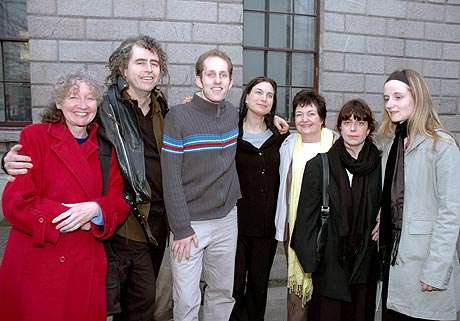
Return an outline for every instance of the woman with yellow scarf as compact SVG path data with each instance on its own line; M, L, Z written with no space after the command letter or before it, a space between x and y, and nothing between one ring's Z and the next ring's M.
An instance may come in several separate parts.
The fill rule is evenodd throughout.
M293 117L297 132L286 139L280 147L280 184L275 221L276 229L276 239L285 243L286 254L288 265L288 321L306 320L306 303L311 297L313 287L310 273L305 273L302 268L294 252L289 246L290 239L294 226L305 164L319 153L326 153L337 138L336 134L325 127L325 120L327 111L324 98L317 94L306 90L302 90L295 95L293 102Z

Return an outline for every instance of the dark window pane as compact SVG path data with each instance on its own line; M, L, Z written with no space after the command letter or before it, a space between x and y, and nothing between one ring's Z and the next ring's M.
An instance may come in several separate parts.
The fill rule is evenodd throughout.
M6 86L6 95L7 121L31 121L31 107L30 86L29 84L7 83Z
M313 80L314 62L313 55L307 54L294 53L292 56L292 86L298 86L313 87Z
M294 49L309 50L314 50L315 46L315 18L302 16L294 16Z
M2 0L0 3L0 37L16 37L27 38L27 23L26 4L26 0Z
M28 82L30 81L29 62L29 54L28 43L16 42L3 42L4 63L5 75L5 81L17 81Z
M265 1L263 0L244 0L243 3L244 5L244 9L261 10L265 10Z
M268 77L272 78L276 81L278 85L283 86L288 84L289 75L288 74L289 71L287 57L287 53L281 52L268 52L267 73Z
M0 81L3 81L3 53L2 55L3 49L2 50L3 44L4 43L0 42Z
M289 96L290 89L287 87L278 87L277 92L277 108L276 110L279 115L286 119L289 119L289 113L291 100L290 99L290 94Z
M5 121L5 109L4 92L4 87L2 83L0 83L0 121Z
M269 48L290 48L291 21L291 17L287 15L281 14L270 14L269 22L270 26L269 27Z
M244 12L244 46L251 46L264 47L265 39L265 13Z
M288 13L292 11L291 8L291 0L270 0L270 6L269 10L272 11L284 12Z
M264 51L245 50L243 54L243 62L244 66L243 73L243 81L246 85L251 79L264 74Z
M313 0L294 0L294 12L300 14L308 14L312 15L315 14L315 1Z

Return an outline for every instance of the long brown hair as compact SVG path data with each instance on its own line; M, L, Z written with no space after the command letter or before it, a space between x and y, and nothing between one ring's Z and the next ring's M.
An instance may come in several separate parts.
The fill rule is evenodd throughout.
M254 87L258 84L263 82L267 82L272 86L274 90L273 103L270 112L266 115L264 117L265 124L269 127L273 124L273 119L276 111L277 103L277 83L272 79L264 76L260 76L251 80L243 91L241 98L240 97L239 115L240 123L244 120L247 114L248 108L246 103L246 99L249 94Z

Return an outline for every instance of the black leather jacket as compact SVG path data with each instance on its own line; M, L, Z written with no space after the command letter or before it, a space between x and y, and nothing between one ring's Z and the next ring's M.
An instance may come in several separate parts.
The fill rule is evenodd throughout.
M108 89L98 113L99 120L104 129L103 134L115 147L120 167L124 177L126 186L133 198L133 200L136 204L145 203L150 200L150 188L147 181L145 173L145 164L143 140L140 131L139 126L135 112L130 106L126 106L126 100L122 100L122 92L128 88L128 84L124 78L119 77L117 83L110 86ZM163 94L158 87L154 87L152 93L156 98L160 106L162 117L168 112L167 102ZM162 130L161 127L156 130Z

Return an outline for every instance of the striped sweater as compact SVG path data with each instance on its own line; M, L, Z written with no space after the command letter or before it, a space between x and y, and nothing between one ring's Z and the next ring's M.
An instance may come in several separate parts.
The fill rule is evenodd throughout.
M236 143L238 135L238 113L233 105L225 101L218 104L210 103L195 94L191 102L171 108L164 121L164 134L161 158L164 199L169 222L175 240L182 239L194 233L190 221L208 220L224 217L235 205L240 196L240 188L235 163Z

